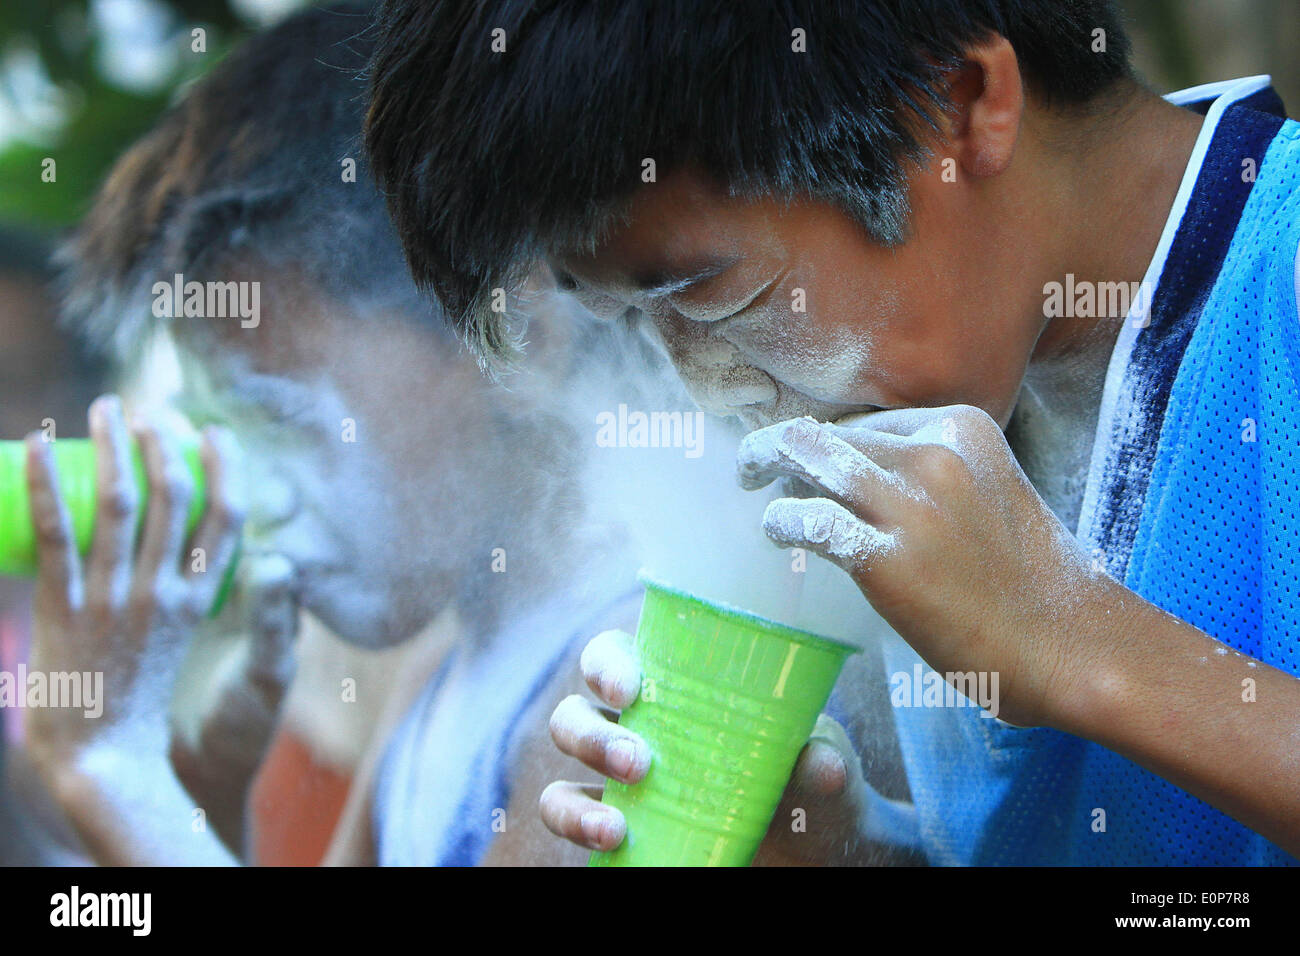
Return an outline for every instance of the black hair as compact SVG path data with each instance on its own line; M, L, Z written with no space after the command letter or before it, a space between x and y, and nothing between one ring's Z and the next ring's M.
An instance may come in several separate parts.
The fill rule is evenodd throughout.
M1047 105L1080 106L1129 73L1129 45L1112 0L786 0L752 4L733 0L621 0L617 3L547 0L382 0L370 73L371 99L365 141L418 286L434 293L464 339L488 366L507 364L520 353L505 317L488 307L494 290L516 284L531 259L559 248L590 248L640 184L643 159L654 158L658 177L688 162L735 195L799 195L832 201L883 243L901 242L907 223L904 164L923 155L916 132L946 107L942 76L960 62L964 47L995 32L1013 44L1029 89Z
M358 315L399 310L428 321L429 306L409 278L402 251L380 193L370 176L361 140L365 103L364 68L370 52L371 3L353 1L301 12L242 43L191 88L115 165L83 221L60 252L63 322L101 350L130 359L154 323L151 285L176 273L205 281L222 278L220 272L250 261L272 274L288 269L354 308ZM428 324L452 346L455 337L440 318ZM344 181L345 159L356 160L355 181Z

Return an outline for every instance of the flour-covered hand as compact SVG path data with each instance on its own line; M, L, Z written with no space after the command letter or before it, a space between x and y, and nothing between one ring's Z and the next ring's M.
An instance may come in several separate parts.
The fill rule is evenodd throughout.
M91 406L90 429L96 452L96 518L91 552L83 559L77 551L68 510L62 497L50 447L37 434L28 438L28 483L39 552L31 656L34 671L101 674L103 699L96 703L102 712L89 719L80 711L49 708L33 712L30 725L32 752L54 772L93 744L112 738L116 745L136 753L152 748L159 757L165 754L167 706L187 640L213 603L236 546L243 515L230 478L236 451L228 434L218 428L206 431L201 451L209 504L192 536L185 529L195 484L175 438L162 428L147 425L137 430L149 492L147 502L140 500L133 475L130 433L117 398L105 396ZM195 547L207 554L206 568L198 572L187 559Z
M797 761L782 802L755 859L755 865L825 864L849 862L874 836L867 830L880 816L875 810L886 801L873 795L862 778L860 762L842 728L823 715ZM654 757L646 740L618 725L615 710L630 706L638 696L642 678L630 633L613 630L599 634L585 647L579 664L586 684L597 697L599 705L577 694L566 698L555 708L550 721L551 736L558 749L601 775L635 785L644 778ZM601 802L603 783L552 782L541 795L539 809L543 822L555 835L590 849L611 851L621 844L626 835L626 821L619 810ZM800 815L800 827L788 825L795 811Z
M1074 639L1073 621L1081 615L1100 616L1120 597L1117 584L1092 568L1086 554L1038 495L1020 468L995 420L970 405L894 410L853 417L851 424L821 424L810 418L790 420L755 431L744 439L737 458L740 484L754 490L782 477L794 477L814 487L823 497L775 499L768 506L763 518L766 534L780 546L805 548L828 558L849 573L878 612L938 673L984 671L999 674L999 716L1015 724L1032 725L1054 722L1053 702L1065 698L1070 680L1086 665L1087 647Z

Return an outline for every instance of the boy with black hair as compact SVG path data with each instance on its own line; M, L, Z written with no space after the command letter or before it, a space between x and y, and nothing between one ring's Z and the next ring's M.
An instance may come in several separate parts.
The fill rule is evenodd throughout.
M599 315L633 315L668 352L699 405L755 429L740 449L740 481L753 489L787 476L813 486L815 497L774 500L763 519L773 542L815 551L846 569L875 608L936 672L1000 674L1003 723L953 711L953 734L936 738L925 711L895 710L924 849L936 863L1294 863L1300 848L1300 779L1295 770L1294 715L1300 711L1297 574L1288 555L1300 428L1296 256L1300 240L1300 133L1262 77L1159 98L1133 79L1120 20L1109 0L881 0L859 3L482 3L385 0L372 68L367 143L418 284L437 293L453 324L492 369L519 357L517 335L492 304L538 259ZM590 702L566 701L551 724L558 746L604 774L635 782L653 759L643 740L612 728ZM623 839L623 818L574 784L550 787L541 810L555 833L605 849ZM624 637L604 636L583 674L609 706L626 706L640 685ZM841 755L810 752L844 792L857 791Z

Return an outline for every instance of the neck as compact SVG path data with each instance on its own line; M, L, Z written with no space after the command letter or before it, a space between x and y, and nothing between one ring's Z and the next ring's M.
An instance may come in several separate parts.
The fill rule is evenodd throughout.
M1096 289L1122 282L1127 290L1143 280L1157 248L1203 122L1201 117L1146 91L1130 91L1092 125L1096 133L1074 131L1079 145L1068 162L1057 164L1048 192L1058 198L1041 221L1041 248L1052 250L1047 257L1044 282L1063 282L1072 273L1076 289L1089 282ZM1104 296L1091 316L1042 319L1042 297L1035 302L1036 322L1045 323L1026 374L1025 384L1051 405L1050 395L1061 394L1067 407L1077 407L1077 387L1067 387L1082 376L1094 377L1098 393L1113 346L1126 316L1103 314ZM1074 229L1060 230L1060 223L1074 224Z
M1145 91L1131 92L1092 125L1096 132L1065 131L1061 136L1074 136L1075 149L1062 151L1071 158L1043 165L1056 171L1043 190L1045 213L1038 218L1039 230L1028 247L1039 250L1039 288L1073 274L1076 289L1083 283L1122 283L1130 290L1144 279L1164 229L1202 125L1202 118ZM1070 528L1077 518L1109 361L1125 315L1100 315L1043 319L1044 295L1036 295L1025 311L1043 328L1026 372L1019 400L1006 433L1030 480Z

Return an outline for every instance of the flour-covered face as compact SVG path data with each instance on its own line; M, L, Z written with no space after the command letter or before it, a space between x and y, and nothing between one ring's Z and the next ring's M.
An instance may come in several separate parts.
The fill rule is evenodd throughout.
M693 398L709 413L736 415L750 428L808 414L825 421L872 409L964 403L979 405L1004 424L1013 406L1037 334L1012 315L991 315L982 288L978 260L959 231L943 229L945 194L921 182L912 191L912 239L895 249L880 245L838 207L815 201L740 200L729 197L687 170L639 190L624 221L591 253L561 254L551 262L561 284L597 315L610 316L634 307L676 366Z
M497 514L504 449L494 452L481 376L474 364L416 322L356 314L299 289L284 289L267 282L263 289L263 321L257 330L225 329L207 348L181 345L185 384L178 406L198 425L214 421L231 427L241 447L250 491L244 548L282 553L294 564L301 604L340 638L361 646L384 647L412 637L457 596L466 568L480 557L474 546L494 537L483 516ZM275 303L294 307L275 312Z

